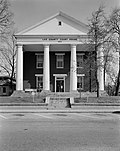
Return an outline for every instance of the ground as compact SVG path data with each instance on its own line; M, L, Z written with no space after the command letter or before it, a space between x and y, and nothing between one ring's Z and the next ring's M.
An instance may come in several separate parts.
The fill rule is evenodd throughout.
M9 97L2 97L1 95L0 99L0 103L44 103L44 97L42 96L34 96L34 99L33 96L23 97L22 96L20 97L14 96L16 97L7 96ZM100 98L94 97L88 97L88 98L86 97L78 98L79 97L75 98L75 103L101 103L99 104L104 103L115 103L120 104L120 96L107 96L103 97L98 97Z
M119 142L120 138L120 114L104 113L28 113L18 112L12 113L0 113L0 145L1 151L120 151L120 146Z

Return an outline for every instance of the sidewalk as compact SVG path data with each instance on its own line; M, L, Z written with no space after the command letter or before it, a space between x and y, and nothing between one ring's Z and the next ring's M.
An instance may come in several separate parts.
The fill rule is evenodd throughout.
M116 111L120 111L120 106L73 106L70 108L56 108L45 106L0 106L0 113L111 113Z

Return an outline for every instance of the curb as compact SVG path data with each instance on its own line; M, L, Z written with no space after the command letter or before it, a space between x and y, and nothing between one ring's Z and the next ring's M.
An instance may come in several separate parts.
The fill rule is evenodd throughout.
M0 106L48 106L48 103L0 103ZM73 103L75 104L70 104L73 106L120 106L120 103Z
M120 103L75 103L73 104L71 105L73 106L120 106Z
M0 113L109 113L120 112L120 109L119 111L117 110L88 110L90 111L86 110L35 110L37 111L29 110L30 111L26 110L11 110L13 111L9 110L5 111L7 110L0 110Z
M0 103L0 106L47 106L49 104L45 103Z

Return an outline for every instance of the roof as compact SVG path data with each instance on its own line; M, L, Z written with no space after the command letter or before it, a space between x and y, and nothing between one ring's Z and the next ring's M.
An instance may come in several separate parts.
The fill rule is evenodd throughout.
M0 80L0 86L9 86L10 85L10 81L8 80ZM12 81L12 85L15 85L16 84L15 81Z
M0 76L0 86L3 86L10 85L10 77L8 76ZM16 80L14 78L12 81L13 86L16 82Z
M29 35L48 34L53 33L57 34L57 31L59 34L59 32L63 34L64 33L66 29L63 31L60 27L58 31L58 28L52 27L55 25L52 23L55 23L55 19L59 20L59 19L63 21L65 25L64 29L66 27L68 29L68 33L71 32L76 33L81 31L81 33L87 33L88 31L88 26L85 24L70 16L60 11L56 14L42 21L41 21L34 25L22 31L15 34L16 36L23 35Z

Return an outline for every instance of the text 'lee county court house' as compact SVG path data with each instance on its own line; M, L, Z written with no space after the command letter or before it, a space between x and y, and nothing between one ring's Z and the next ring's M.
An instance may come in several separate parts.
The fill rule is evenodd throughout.
M16 86L16 90L34 89L38 89L47 92L47 91L56 92L76 92L80 87L82 91L89 91L89 83L91 79L91 88L94 92L96 90L95 77L93 72L91 78L86 66L83 66L89 52L95 49L91 50L89 46L87 32L88 34L88 27L83 23L69 16L62 12L60 12L55 15L23 31L16 34L15 36L17 40L17 63ZM103 69L98 71L98 77L100 90L104 90L104 86Z

